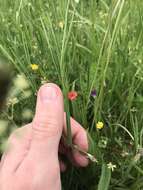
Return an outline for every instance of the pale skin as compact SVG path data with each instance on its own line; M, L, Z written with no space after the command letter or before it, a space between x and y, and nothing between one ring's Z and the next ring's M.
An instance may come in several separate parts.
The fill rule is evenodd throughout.
M59 159L59 154L64 154L71 160L73 164L77 166L84 167L88 165L88 160L82 155L79 152L70 150L66 148L66 145L61 142L61 138L63 135L66 136L66 122L63 103L63 96L61 91L59 87L52 83L47 83L40 88L37 95L37 102L35 115L32 123L20 128L13 132L8 141L7 149L3 155L0 165L0 189L3 190L61 190L61 185L60 172L66 170L66 165ZM72 118L71 119L71 125L72 131L73 143L77 145L82 149L86 151L88 150L88 143L87 136L86 132L81 125Z

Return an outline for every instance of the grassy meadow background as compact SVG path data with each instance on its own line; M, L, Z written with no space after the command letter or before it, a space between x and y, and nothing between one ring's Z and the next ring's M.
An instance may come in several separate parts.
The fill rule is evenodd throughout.
M90 135L90 152L97 157L98 163L92 163L85 169L75 168L69 163L68 169L62 176L62 182L63 190L143 190L143 160L142 162L143 151L142 147L143 143L143 0L4 0L0 0L0 55L5 57L13 67L14 77L5 108L1 113L0 126L0 152L4 150L8 135L15 129L31 121L34 114L36 98L36 93L40 86L46 81L53 82L57 84L66 92L73 90L77 91L78 95L77 99L70 103L70 112L73 117L83 125ZM100 130L96 128L96 124L99 120L104 123L104 127ZM31 64L39 65L37 70L32 70ZM91 93L96 89L96 95L94 98Z

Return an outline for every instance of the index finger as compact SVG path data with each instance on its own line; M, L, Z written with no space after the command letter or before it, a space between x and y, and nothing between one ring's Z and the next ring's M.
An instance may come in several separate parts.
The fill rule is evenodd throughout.
M85 129L75 120L71 117L70 119L71 125L71 130L72 134L73 144L77 145L79 148L85 151L88 151L88 142L87 133ZM88 159L80 153L78 151L74 150L73 151L73 157L76 163L81 166L84 167L88 165ZM65 113L64 122L64 133L66 136L67 132L66 119L66 115Z

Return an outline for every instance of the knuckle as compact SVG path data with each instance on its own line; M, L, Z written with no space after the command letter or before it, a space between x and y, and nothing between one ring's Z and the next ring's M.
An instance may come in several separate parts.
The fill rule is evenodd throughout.
M58 122L54 120L51 118L46 121L41 120L40 122L38 121L34 121L32 127L34 131L35 134L36 132L36 135L40 137L40 136L47 137L55 136L60 133L61 133L61 128L59 126Z
M13 141L13 139L16 140L14 139L19 139L20 137L20 139L27 133L29 133L30 129L31 123L28 124L22 127L15 129L11 134L9 138L9 141Z
M11 134L9 138L9 140L10 142L14 140L18 137L19 137L19 136L21 133L21 128L17 128L19 129L15 129Z
M8 142L14 141L12 140L15 139L17 135L17 133L20 131L16 129L16 130L12 132L8 139Z

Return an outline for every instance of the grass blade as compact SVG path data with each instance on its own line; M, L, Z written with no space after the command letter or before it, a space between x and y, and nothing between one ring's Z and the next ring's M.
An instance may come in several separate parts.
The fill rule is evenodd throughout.
M108 190L109 184L110 184L111 174L111 170L109 169L108 168L106 164L103 164L102 167L102 171L99 183L98 188L98 190Z

